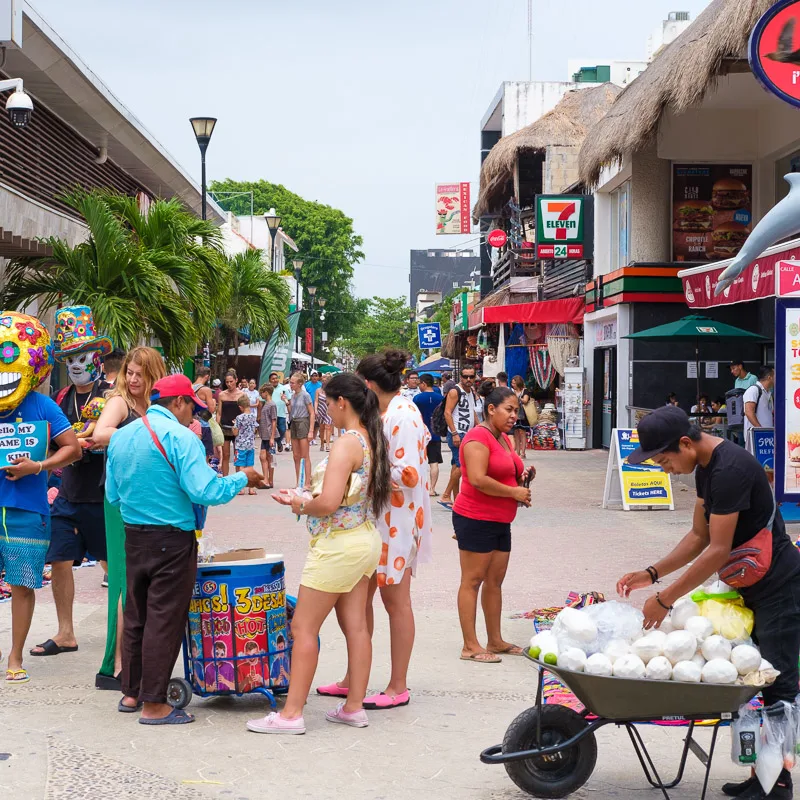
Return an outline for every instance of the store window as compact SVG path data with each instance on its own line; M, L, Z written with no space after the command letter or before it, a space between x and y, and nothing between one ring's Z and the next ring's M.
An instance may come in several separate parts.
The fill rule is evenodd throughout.
M612 272L622 267L627 266L629 262L630 246L630 181L627 181L618 188L610 193L611 203L611 230L610 240L611 244L610 263Z

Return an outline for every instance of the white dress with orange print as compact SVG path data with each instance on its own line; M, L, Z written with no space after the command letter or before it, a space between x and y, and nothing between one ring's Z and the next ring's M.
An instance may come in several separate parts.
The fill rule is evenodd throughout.
M430 560L432 539L432 520L430 500L429 467L425 450L431 438L417 406L398 394L391 401L383 417L383 429L389 444L389 455L393 485L390 506L376 521L382 540L382 551L377 572L378 586L401 583L407 568L416 574L416 565Z

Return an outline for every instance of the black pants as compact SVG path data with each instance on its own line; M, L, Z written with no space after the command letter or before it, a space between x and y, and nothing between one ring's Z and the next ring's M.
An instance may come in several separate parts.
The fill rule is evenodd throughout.
M797 660L800 656L800 576L793 576L773 595L763 600L748 602L748 606L753 610L755 619L753 638L762 653L762 657L770 662L781 674L771 686L765 687L762 693L765 705L769 706L781 700L793 703L800 690L798 686L800 679Z
M122 689L126 696L138 698L142 702L165 703L168 685L181 645L196 577L197 557L197 542L194 532L168 527L126 525L127 593L124 612Z

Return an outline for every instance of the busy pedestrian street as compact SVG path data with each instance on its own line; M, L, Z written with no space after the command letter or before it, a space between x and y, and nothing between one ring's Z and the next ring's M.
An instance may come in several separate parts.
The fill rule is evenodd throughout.
M76 569L76 628L81 650L37 661L30 667L33 680L25 686L1 687L0 730L15 730L0 756L0 794L16 800L59 800L66 797L163 799L212 797L256 800L277 791L285 798L464 798L509 800L526 796L509 781L502 766L481 765L479 752L500 741L513 718L533 704L536 684L534 665L521 657L505 657L500 665L459 661L461 642L455 599L459 580L458 557L449 511L435 504L433 561L422 566L411 588L418 630L409 676L411 703L400 710L370 712L370 728L342 730L324 721L332 700L311 694L306 712L306 736L268 738L245 731L245 721L267 710L261 696L194 699L188 709L197 716L196 724L155 732L116 712L117 695L94 689L93 678L105 644L105 591L99 566ZM513 613L562 604L569 591L599 591L612 598L616 579L627 570L653 561L686 531L694 497L676 483L676 512L630 513L600 508L607 460L604 452L536 454L535 507L521 510L514 528L511 562L504 588L503 630L509 640L524 645L533 633L531 620L510 618ZM264 490L255 497L244 496L210 513L208 528L219 548L261 547L285 557L287 592L295 592L309 540L304 525L287 518ZM593 777L577 797L640 799L643 777L623 730L608 728L599 734L600 757ZM345 663L344 640L333 618L322 628L319 684L338 679ZM647 727L642 731L660 770L675 772L684 730ZM389 658L388 626L378 598L371 689L386 680ZM49 588L40 592L30 641L45 640L56 622ZM696 800L702 780L702 766L694 760L675 798ZM713 772L714 787L739 774L727 758L719 757ZM278 456L277 486L291 482L291 453ZM7 606L0 605L0 640L9 638Z

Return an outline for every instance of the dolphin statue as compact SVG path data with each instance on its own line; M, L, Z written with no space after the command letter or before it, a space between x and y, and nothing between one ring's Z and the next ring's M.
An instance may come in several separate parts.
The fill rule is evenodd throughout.
M767 248L780 241L800 233L800 173L791 173L783 176L789 185L789 194L769 211L754 228L740 251L729 266L721 274L715 289L715 296L719 296L744 270L749 264L758 259Z

